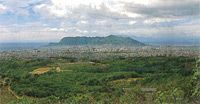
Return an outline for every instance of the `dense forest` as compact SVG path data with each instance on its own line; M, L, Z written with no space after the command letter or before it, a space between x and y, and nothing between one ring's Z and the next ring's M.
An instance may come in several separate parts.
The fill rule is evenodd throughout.
M131 58L117 57L112 59L108 58L103 60L93 60L85 58L84 59L66 58L57 58L45 60L46 59L40 59L36 60L26 59L0 60L0 67L1 65L0 75L2 84L1 87L7 87L17 94L20 98L8 102L14 104L18 103L23 104L44 104L48 103L52 104L59 103L148 103L181 103L199 103L199 85L198 81L200 80L199 65L200 61L196 58L190 57L134 57ZM37 68L49 67L52 69L43 73L37 74L31 73ZM157 89L155 91L141 91L145 88Z

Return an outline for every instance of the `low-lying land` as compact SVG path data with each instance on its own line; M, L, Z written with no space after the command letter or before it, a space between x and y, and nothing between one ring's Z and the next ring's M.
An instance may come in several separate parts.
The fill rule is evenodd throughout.
M71 58L65 58L59 57L52 59L24 59L0 60L1 69L0 72L1 77L0 81L5 83L2 88L8 87L20 97L19 100L10 95L6 95L7 99L11 99L10 102L6 101L6 103L17 104L15 103L26 104L43 104L50 103L48 104L65 103L148 103L198 103L199 94L196 86L198 78L195 76L200 74L195 72L198 66L196 62L198 60L194 57L125 57L108 58L101 60L86 58L81 59ZM146 89L146 91L140 90L142 89Z

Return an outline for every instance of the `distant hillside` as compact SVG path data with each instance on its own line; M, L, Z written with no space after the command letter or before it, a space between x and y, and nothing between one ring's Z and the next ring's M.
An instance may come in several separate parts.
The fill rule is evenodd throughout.
M103 45L107 44L111 45L126 46L143 46L144 44L131 38L127 37L120 37L112 35L105 37L65 37L62 39L61 39L59 43L49 43L49 45L65 45L69 46L84 45Z
M176 35L172 37L171 36L163 37L165 36L161 37L145 37L133 35L118 35L116 36L125 37L131 37L129 38L135 39L145 44L152 45L194 45L199 46L200 44L200 37L182 37L176 36Z

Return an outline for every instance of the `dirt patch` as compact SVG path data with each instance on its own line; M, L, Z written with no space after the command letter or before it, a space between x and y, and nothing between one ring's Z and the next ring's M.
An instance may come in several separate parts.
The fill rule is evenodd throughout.
M56 69L59 73L61 71L60 67L56 67Z
M63 72L74 71L70 69L63 69L62 71L60 67L43 67L41 68L36 69L30 73L33 74L42 74L52 70L52 69L56 69L57 72Z
M43 67L41 68L35 69L35 70L30 73L32 74L42 74L49 71L53 69L52 67Z
M112 82L125 81L127 82L139 80L143 80L145 78L129 78L127 79L121 79L113 81Z

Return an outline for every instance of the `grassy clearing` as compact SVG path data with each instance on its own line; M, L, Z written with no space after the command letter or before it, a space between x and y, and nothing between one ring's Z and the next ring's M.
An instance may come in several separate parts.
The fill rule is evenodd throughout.
M1 88L0 89L0 104L8 104L10 101L18 99L16 97L9 92L7 87L3 87Z

